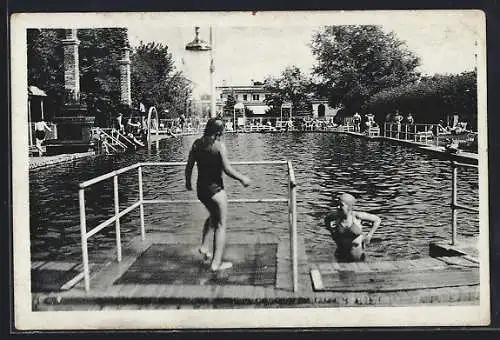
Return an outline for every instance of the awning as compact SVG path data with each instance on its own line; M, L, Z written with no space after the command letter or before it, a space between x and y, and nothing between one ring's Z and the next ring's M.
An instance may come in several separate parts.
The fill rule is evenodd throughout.
M35 86L28 86L28 94L32 96L47 96L47 94L42 90Z

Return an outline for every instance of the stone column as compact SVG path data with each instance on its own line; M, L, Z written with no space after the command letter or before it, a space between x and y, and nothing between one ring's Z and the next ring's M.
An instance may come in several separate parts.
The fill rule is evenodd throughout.
M132 102L131 97L131 74L130 63L131 65L130 56L130 48L126 46L123 50L122 59L119 60L120 66L120 83L121 99L121 103L130 106Z
M67 94L66 101L78 102L80 94L79 63L79 58L78 47L80 42L77 37L77 29L68 29L66 32L66 39L63 39L62 41L64 49L64 69L65 89Z

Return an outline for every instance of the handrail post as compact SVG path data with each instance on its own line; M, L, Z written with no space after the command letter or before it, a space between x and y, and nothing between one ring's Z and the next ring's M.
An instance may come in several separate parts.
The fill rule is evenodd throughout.
M84 276L85 291L88 292L90 289L90 285L89 262L88 258L87 237L86 224L85 205L85 201L84 188L79 188L79 199L80 221L81 240L82 246L82 256Z
M138 169L138 179L139 191L140 211L140 220L141 226L140 224L141 232L141 238L143 242L145 239L145 235L144 214L144 209L143 188L142 167L143 166L139 166Z
M405 124L405 140L408 140L408 126L409 125Z
M457 164L454 163L456 162L452 162L452 202L451 206L452 210L452 234L451 245L455 245L456 244L457 236L457 210L456 206L457 202L457 180L458 168Z
M118 176L114 174L113 178L114 186L114 197L115 219L116 240L117 254L117 262L121 262L122 258L121 245L120 224L119 213L119 206L118 185Z
M290 234L290 252L292 263L292 271L293 291L296 292L298 291L298 272L297 243L297 222L296 191L296 186L294 177L292 164L291 161L288 161L289 183L289 212Z

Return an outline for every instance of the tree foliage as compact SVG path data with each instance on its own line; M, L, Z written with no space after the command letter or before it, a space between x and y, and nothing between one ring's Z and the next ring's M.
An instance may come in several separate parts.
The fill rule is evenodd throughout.
M223 115L224 117L228 116L232 117L235 104L237 103L235 98L234 93L229 93L226 101L223 108Z
M385 89L415 82L420 76L414 69L419 65L419 59L407 49L404 42L398 40L393 33L386 33L378 26L368 25L364 26L354 25L346 26L331 26L325 27L314 33L311 44L312 51L317 60L313 73L318 79L317 90L320 95L327 97L331 106L343 105L345 114L351 114L355 111L363 111L363 105L372 95Z
M290 66L283 70L279 77L267 77L264 82L264 87L269 94L265 101L266 104L271 108L269 114L279 115L281 106L285 102L291 102L294 111L299 111L308 108L310 105L308 96L311 90L311 80L305 75L301 71L297 66Z
M101 126L106 126L111 124L112 117L119 111L125 111L120 99L120 68L119 61L123 55L123 49L128 46L128 39L127 30L123 28L104 28L100 29L78 29L78 39L80 40L79 51L80 81L80 90L86 96L86 100L90 114L96 116L96 123Z
M103 28L101 29L78 29L77 35L80 42L79 46L80 88L83 100L87 105L89 115L96 116L96 124L102 126L111 124L111 119L119 110L126 115L130 109L122 104L120 98L120 61L123 57L123 49L128 46L127 30L119 28ZM152 43L140 44L131 55L131 87L133 101L137 104L141 102L147 105L155 105L160 113L166 110L175 115L186 111L191 92L189 81L179 72L175 72L172 57L165 45ZM63 108L65 95L64 84L64 52L62 41L65 37L65 30L59 29L27 29L28 85L34 85L46 91L48 97L44 100L50 117L61 114Z
M184 77L182 73L175 70L172 54L168 50L168 46L158 43L153 42L145 44L142 41L139 46L134 50L131 58L132 62L132 72L131 76L133 105L137 108L140 102L147 106L155 106L159 112L168 112L168 116L174 117L186 112L189 99L191 95L191 89L189 81Z
M105 28L103 29L78 29L77 36L80 41L79 49L80 83L80 90L82 94L82 100L87 103L89 114L96 116L96 124L105 125L109 123L110 117L120 106L119 67L119 61L123 49L127 44L127 29L115 28ZM64 52L62 41L65 37L65 30L59 29L27 29L27 51L28 85L34 85L46 91L48 95L46 99L49 116L60 115L63 107L65 95L64 86Z
M472 129L476 129L477 125L477 74L474 72L464 72L458 75L437 75L422 78L419 82L401 85L397 87L386 89L372 96L367 103L367 110L375 115L377 120L383 121L388 112L394 112L397 108L403 113L409 113L411 112L416 122L427 123L436 123L440 120L445 120L447 116L458 114L462 120L467 121Z
M27 67L28 85L36 86L45 91L49 97L44 98L45 110L49 118L53 116L56 112L56 108L60 106L64 97L64 63L63 50L60 42L64 37L64 30L27 29Z

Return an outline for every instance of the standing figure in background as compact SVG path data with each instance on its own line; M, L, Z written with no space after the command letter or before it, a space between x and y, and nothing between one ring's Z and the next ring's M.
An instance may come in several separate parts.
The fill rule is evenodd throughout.
M185 123L186 122L186 118L184 114L181 114L179 118L179 125L182 131L184 131Z
M115 128L122 133L124 132L124 127L122 122L123 116L124 115L120 112L119 112L116 118L116 124Z
M406 116L406 121L408 125L413 125L414 123L414 119L411 113L408 113L407 118Z
M403 118L399 111L400 110L396 110L396 112L394 116L394 122L396 125L397 134L396 138L400 139L401 125Z
M42 120L38 122L35 122L35 130L36 146L37 150L38 148L39 156L42 156L43 154L42 142L44 141L46 134L45 130L52 131L50 127L48 126L44 120Z
M360 132L361 121L361 117L359 113L357 112L353 115L353 119L355 130L355 132Z

